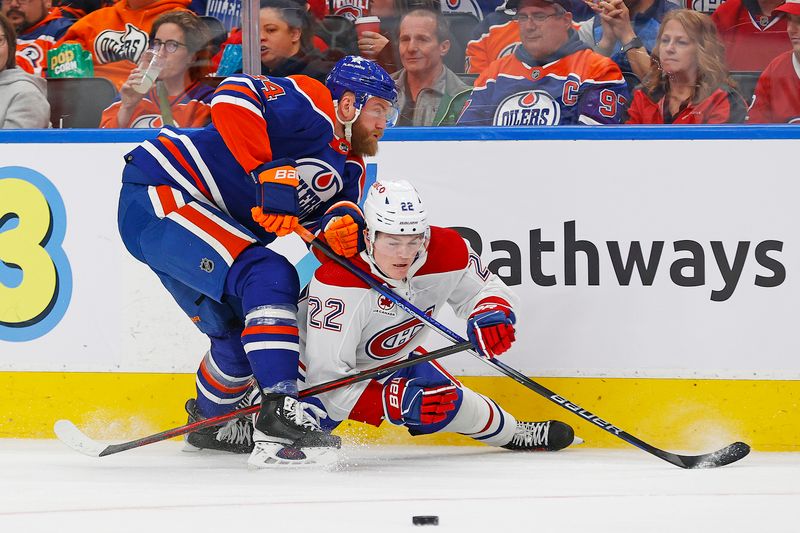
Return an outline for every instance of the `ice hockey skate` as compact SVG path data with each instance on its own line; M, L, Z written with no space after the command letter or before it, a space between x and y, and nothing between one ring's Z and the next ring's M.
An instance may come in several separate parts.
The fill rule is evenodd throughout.
M324 411L313 405L303 403L290 396L275 394L267 394L262 398L261 409L257 415L253 434L254 448L248 460L248 465L258 468L332 466L338 459L337 451L341 445L341 439L320 429L318 418L327 416Z
M517 428L510 442L501 448L517 451L558 451L574 443L581 443L581 439L575 437L573 428L567 424L554 420L539 422L517 421Z
M200 429L186 434L184 451L196 451L200 449L210 449L241 454L253 452L253 427L249 417L229 420L223 424ZM185 408L188 414L188 422L192 423L206 418L199 413L195 398L186 401Z

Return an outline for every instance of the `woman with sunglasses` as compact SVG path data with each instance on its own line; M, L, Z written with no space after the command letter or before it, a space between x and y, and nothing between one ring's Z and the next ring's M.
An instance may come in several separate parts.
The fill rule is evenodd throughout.
M143 94L138 91L145 75L143 64L132 70L128 78L122 86L117 100L102 113L101 128L151 128L169 125L180 127L202 127L210 122L210 102L214 89L199 80L208 73L209 65L208 43L209 37L205 25L194 13L186 11L175 11L163 14L155 21L150 34L150 48L148 56L156 55L161 67L155 84Z

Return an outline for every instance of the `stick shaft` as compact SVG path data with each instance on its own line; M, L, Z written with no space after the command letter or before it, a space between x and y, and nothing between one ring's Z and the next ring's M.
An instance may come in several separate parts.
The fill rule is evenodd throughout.
M561 407L591 422L603 430L640 449L678 466L685 468L686 456L680 456L659 449L628 433L532 380L515 369L495 358L487 359L473 350L468 350L474 355L492 365L502 373ZM300 225L296 231L305 241L356 276L382 295L388 298L405 311L423 322L443 336L458 344L466 341L458 335L429 315L423 312L367 273L334 252L305 228Z
M471 343L467 341L435 350L422 356L395 362L373 369L333 380L301 391L298 397L302 398L319 394L350 385L364 380L378 378L392 373L398 370L433 360L466 350L471 347ZM101 452L100 457L128 450L183 435L202 428L218 425L229 420L255 413L259 410L260 405L253 405L221 415L201 420L128 442L110 445Z

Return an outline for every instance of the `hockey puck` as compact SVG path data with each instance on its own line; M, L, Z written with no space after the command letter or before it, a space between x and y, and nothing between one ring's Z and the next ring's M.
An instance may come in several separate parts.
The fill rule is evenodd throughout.
M412 523L415 525L439 525L439 517L432 515L427 515L425 516L412 516Z

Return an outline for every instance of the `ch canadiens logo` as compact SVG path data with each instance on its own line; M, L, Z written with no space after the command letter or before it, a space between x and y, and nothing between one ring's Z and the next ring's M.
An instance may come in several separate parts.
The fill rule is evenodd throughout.
M127 60L132 62L137 63L148 45L148 34L134 25L127 23L124 31L112 30L106 30L99 33L94 42L94 54L97 61L101 64L111 63L123 60Z
M367 355L372 359L381 360L394 356L409 345L419 332L425 327L418 318L412 318L382 331L373 336L366 344L365 349ZM426 314L431 316L436 306L432 306L426 310Z
M498 106L493 121L493 125L500 126L528 126L557 125L560 120L560 105L548 92L536 90L531 90L516 93L506 98Z
M334 0L332 4L333 8L333 14L339 16L343 16L353 21L368 14L369 6L369 0Z

